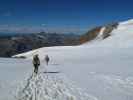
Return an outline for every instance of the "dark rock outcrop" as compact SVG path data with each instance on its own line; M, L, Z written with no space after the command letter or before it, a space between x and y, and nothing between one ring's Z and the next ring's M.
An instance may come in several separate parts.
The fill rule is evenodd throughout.
M105 29L103 33L103 39L104 39L110 36L111 34L110 33L115 29L116 29L119 24L117 23L111 23L113 24L109 24L105 26Z
M105 39L110 36L112 35L110 33L115 29L116 29L119 24L117 23L111 23L113 24L108 24L104 26L100 26L92 29L86 33L84 34L79 38L80 44L82 44L86 42L88 42L97 38L98 34L99 35L102 28L105 27L105 28L101 36L103 40L104 39Z
M94 28L86 33L87 34L82 35L79 39L80 43L82 44L86 42L90 41L96 38L98 35L102 27L97 27L95 28Z

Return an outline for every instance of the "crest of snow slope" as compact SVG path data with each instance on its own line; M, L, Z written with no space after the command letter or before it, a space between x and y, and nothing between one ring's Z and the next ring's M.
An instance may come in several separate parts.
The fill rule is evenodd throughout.
M101 30L98 36L93 41L83 44L87 46L87 45L91 45L96 46L94 45L98 46L102 46L117 47L125 47L132 46L133 40L133 20L129 20L124 22L119 23L119 24L116 29L112 29L114 30L109 34L112 35L104 39L102 39L102 35L105 29L105 27L101 28Z

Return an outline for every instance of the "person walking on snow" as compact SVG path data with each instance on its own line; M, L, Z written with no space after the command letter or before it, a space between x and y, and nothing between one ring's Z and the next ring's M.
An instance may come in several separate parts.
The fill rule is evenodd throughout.
M34 73L36 73L37 75L38 71L38 68L40 64L40 60L39 59L38 54L37 54L33 56L33 62L32 62L34 66Z
M50 59L48 55L46 55L45 58L46 65L48 66L49 61Z

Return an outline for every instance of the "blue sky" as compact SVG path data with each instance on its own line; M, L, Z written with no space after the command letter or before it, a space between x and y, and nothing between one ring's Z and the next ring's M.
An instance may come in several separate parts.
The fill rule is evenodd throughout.
M83 33L93 27L106 24L111 22L115 22L120 21L131 19L133 18L133 8L132 3L133 5L133 0L0 0L0 32L22 32L20 33L27 32L37 32L41 31L58 32L65 32Z

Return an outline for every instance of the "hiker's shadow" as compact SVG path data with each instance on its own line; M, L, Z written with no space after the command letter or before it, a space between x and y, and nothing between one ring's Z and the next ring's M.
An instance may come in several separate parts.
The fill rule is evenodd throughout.
M52 73L50 74L54 73L52 74L56 73L54 74L59 73L61 72L58 71L49 71L45 72L42 73Z

